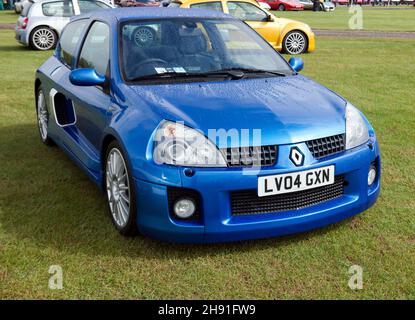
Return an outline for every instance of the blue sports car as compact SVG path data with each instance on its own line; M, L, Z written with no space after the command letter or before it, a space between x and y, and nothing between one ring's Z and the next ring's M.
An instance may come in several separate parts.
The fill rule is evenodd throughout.
M55 52L36 72L35 87L37 117L41 139L46 145L57 144L76 162L104 192L113 224L124 235L132 235L138 232L159 239L176 242L220 242L269 237L301 232L333 223L360 213L374 204L380 192L380 151L374 130L362 113L349 102L331 90L297 73L304 67L300 58L291 58L288 64L271 46L246 24L223 13L193 9L124 8L98 11L75 17L65 28Z

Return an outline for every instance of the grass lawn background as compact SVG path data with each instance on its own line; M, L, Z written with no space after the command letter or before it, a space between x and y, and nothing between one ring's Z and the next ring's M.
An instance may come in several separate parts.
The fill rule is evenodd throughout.
M240 298L351 298L355 299L378 298L415 298L415 203L414 196L415 174L415 90L415 40L409 39L317 38L317 52L305 55L305 74L343 95L364 111L376 130L381 147L383 171L381 196L374 207L352 219L315 231L289 237L216 245L175 245L154 241L140 236L130 239L123 238L114 229L107 214L104 197L82 171L75 166L59 148L48 148L40 143L37 131L33 95L34 70L52 53L31 51L17 44L12 31L0 30L0 284L0 298L197 298L201 299ZM353 263L363 267L363 290L354 291L348 288L348 269ZM63 290L48 290L49 265L60 265L63 269Z
M401 6L390 8L385 8L366 6L362 6L363 30L398 31L415 31L415 7L411 6ZM352 10L349 14L349 8L344 6L339 6L332 12L314 12L309 10L301 11L284 11L286 12L272 11L277 16L301 21L308 24L315 29L328 29L349 30L349 21L355 14Z

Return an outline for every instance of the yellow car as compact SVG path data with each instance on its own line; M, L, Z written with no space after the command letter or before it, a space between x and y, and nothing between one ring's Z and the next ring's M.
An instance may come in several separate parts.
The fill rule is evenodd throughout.
M306 52L312 52L315 48L315 36L311 29L307 24L289 19L279 18L261 8L257 2L253 0L172 0L168 6L170 7L193 8L214 10L223 12L231 15L244 21L254 29L273 46L276 50L285 52L291 54L300 54Z

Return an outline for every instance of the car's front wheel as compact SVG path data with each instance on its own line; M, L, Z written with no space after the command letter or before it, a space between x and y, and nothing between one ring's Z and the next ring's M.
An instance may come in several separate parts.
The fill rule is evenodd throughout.
M108 206L113 223L120 233L126 236L131 236L137 234L135 195L135 190L130 171L124 154L120 145L117 141L113 141L108 147L106 155L105 172L105 183L107 196Z
M283 51L289 54L299 54L304 53L307 49L308 45L308 41L307 37L303 32L294 30L295 31L290 31L285 37L283 41Z
M43 50L41 51L49 50L55 47L56 44L58 39L56 33L51 29L47 27L38 27L33 30L30 35L30 47L37 50Z
M278 7L278 10L281 11L285 11L286 9L284 5L282 4L281 3Z
M37 92L36 99L36 111L38 127L40 137L42 142L47 145L53 145L53 141L49 138L48 133L49 115L46 98L43 91L41 86Z

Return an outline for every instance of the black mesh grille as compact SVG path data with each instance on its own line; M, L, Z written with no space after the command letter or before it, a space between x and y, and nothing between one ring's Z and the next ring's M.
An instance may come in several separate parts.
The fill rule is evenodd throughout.
M221 149L221 151L226 158L229 167L254 166L270 166L275 164L277 156L277 145L271 145L269 146L247 147L225 148Z
M307 141L306 142L307 146L312 154L313 154L314 158L318 159L323 157L337 153L345 150L345 134L340 134L328 137Z
M335 176L335 180L334 184L313 189L278 195L262 197L257 197L257 190L250 190L236 191L231 193L231 201L232 215L242 215L261 214L295 210L307 207L340 197L343 193L344 183L344 175Z
M199 220L201 216L201 202L199 193L197 191L190 189L184 188L168 187L167 191L168 195L168 203L170 215L176 219L181 219L181 218L175 215L173 209L174 204L178 199L183 198L189 198L193 200L195 202L196 206L196 210L194 214L189 218L185 219L188 220Z

